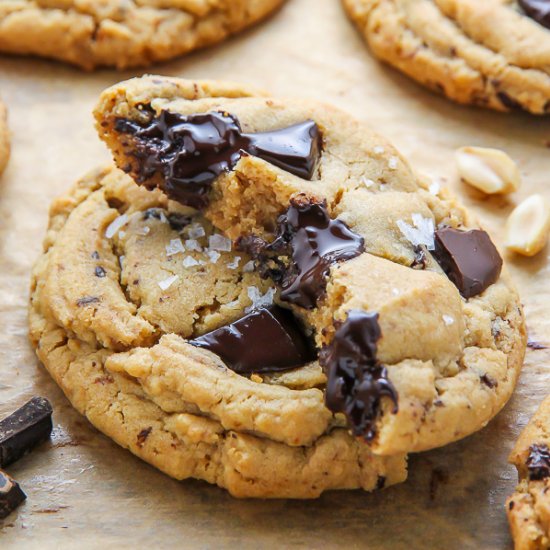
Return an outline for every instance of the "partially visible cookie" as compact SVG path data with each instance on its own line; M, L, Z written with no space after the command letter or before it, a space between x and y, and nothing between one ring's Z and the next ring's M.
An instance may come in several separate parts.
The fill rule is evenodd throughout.
M510 462L516 466L519 476L519 483L515 493L506 501L506 508L510 526L516 550L545 550L550 548L550 396L542 404L521 435L509 458Z
M313 333L328 382L323 388L327 408L346 421L354 434L364 439L376 454L387 455L414 452L444 445L480 429L500 410L512 392L521 366L525 347L525 330L520 302L490 238L447 191L431 191L428 183L416 176L391 145L346 114L328 106L305 101L259 97L236 85L146 76L118 84L104 92L95 113L100 134L112 150L116 163L146 189L162 191L174 200L197 207L212 224L254 257L256 270L278 289L276 299L294 312Z
M73 404L93 425L127 449L176 479L195 477L228 489L234 496L272 498L315 498L327 489L377 489L406 479L406 457L402 455L376 457L365 444L350 435L344 425L324 407L322 387L327 379L315 360L278 372L236 372L210 351L197 345L200 337L256 311L264 311L274 301L271 286L250 266L250 258L239 252L200 215L171 201L158 191L148 192L115 168L92 173L52 204L44 252L34 268L29 319L31 339L42 362ZM246 347L258 346L272 357L278 347L285 353L288 342L261 332Z
M3 103L0 100L0 175L3 172L9 159L10 153L10 145L9 132L7 124L7 111Z
M372 52L378 57L428 87L460 103L487 107L502 111L523 110L536 114L549 114L550 109L550 18L547 3L539 0L420 0L342 0L347 12L367 41Z
M268 15L282 4L284 0L104 0L64 0L58 3L47 0L18 0L0 2L0 51L12 54L35 55L65 61L89 70L99 66L115 67L119 69L148 65L173 58L218 42L252 25Z

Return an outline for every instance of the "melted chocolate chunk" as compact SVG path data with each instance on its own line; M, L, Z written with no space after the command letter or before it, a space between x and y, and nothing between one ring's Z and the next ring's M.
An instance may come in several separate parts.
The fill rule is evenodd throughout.
M133 135L134 155L138 162L137 182L142 183L159 173L163 176L162 188L170 198L192 207L203 208L208 202L208 193L214 180L223 172L233 169L243 153L257 156L304 179L311 179L320 156L321 140L318 126L311 120L275 131L247 134L242 132L238 119L230 114L217 112L185 116L167 111L163 111L145 125L122 118L116 120L115 127L116 132Z
M457 287L461 294L466 298L478 295L499 279L503 262L496 248L485 231L479 230L462 231L451 228L444 228L435 231L435 249L432 253L435 258L449 278Z
M26 497L25 493L21 489L17 482L4 472L0 471L0 519L4 519L9 515L21 504L25 501Z
M550 0L518 0L520 7L524 10L525 14L543 26L550 29Z
M529 473L529 480L541 480L550 477L550 451L547 445L544 444L540 445L535 444L530 447L528 456L526 463Z
M362 436L368 441L375 437L375 421L379 414L382 398L386 397L392 400L394 404L393 412L397 413L398 407L397 402L398 396L394 387L387 377L387 370L377 359L377 343L381 336L377 313L369 313L358 310L350 310L346 319L337 329L333 341L321 351L320 362L327 374L326 405L332 412L344 412L355 436Z
M237 246L261 261L262 267L260 271L263 276L269 277L281 287L281 300L309 309L314 308L325 290L327 276L331 266L336 263L354 258L364 252L364 239L353 231L341 220L330 218L325 202L318 203L301 195L292 199L289 209L277 219L278 229L276 240L269 244L256 237L251 237L239 240ZM280 259L281 255L289 255L292 261L288 264Z
M252 312L231 324L194 339L190 343L198 347L205 348L220 356L231 369L240 374L283 371L301 366L315 359L313 347L290 311L279 307L274 306L269 308L262 308Z
M16 461L37 445L49 439L52 429L52 408L48 400L42 397L35 397L13 413L0 422L0 467L4 467Z

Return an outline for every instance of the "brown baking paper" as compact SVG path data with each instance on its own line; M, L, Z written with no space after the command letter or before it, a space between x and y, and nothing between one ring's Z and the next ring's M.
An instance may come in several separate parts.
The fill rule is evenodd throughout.
M511 546L503 505L516 482L516 472L506 461L517 435L550 388L549 350L529 351L517 391L505 410L484 430L447 448L410 457L410 477L406 483L375 494L357 492L332 492L315 501L237 501L219 489L197 481L177 482L158 472L93 429L72 407L36 360L27 340L26 315L30 269L41 249L50 201L95 165L110 161L94 130L91 110L102 88L139 73L105 71L89 74L53 62L4 57L0 59L0 94L8 106L13 137L13 157L0 183L0 415L11 411L35 394L47 396L54 404L54 439L8 469L29 495L26 504L0 524L0 548L72 548L268 548L471 549L503 549ZM550 152L544 145L550 137L550 120L520 114L508 115L457 106L435 96L374 60L345 16L338 0L292 0L268 22L222 45L152 69L159 74L244 81L268 89L275 95L306 96L335 104L368 123L392 141L417 169L445 179L477 214L499 244L501 240L504 221L514 204L535 191L550 198ZM458 182L453 157L456 148L467 144L503 148L518 162L524 181L522 189L511 197L486 198ZM550 293L548 251L532 259L506 258L524 302L531 339L550 345Z

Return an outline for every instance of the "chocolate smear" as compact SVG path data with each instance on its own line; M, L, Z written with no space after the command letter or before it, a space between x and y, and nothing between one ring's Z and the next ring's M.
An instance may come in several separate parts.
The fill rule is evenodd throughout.
M0 467L4 467L14 462L39 444L49 439L52 429L52 408L48 400L42 397L35 397L20 408L0 422Z
M9 475L2 471L0 471L0 519L3 519L7 517L21 504L25 501L26 496L16 481L12 479Z
M481 230L463 231L451 228L443 228L435 231L435 249L432 253L436 260L452 282L456 285L463 297L468 298L475 296L481 293L498 280L502 269L503 261L487 233Z
M524 10L525 14L543 26L550 29L550 0L518 0L519 6Z
M530 447L528 456L526 463L529 473L529 480L541 480L550 477L550 450L546 444L539 445L535 444Z
M309 309L315 308L319 298L324 294L328 273L333 264L351 259L364 252L364 239L353 231L340 219L331 219L328 212L326 202L315 202L303 195L299 195L291 199L289 209L277 219L278 230L275 240L269 244L254 236L237 240L237 247L249 253L262 264L260 271L263 276L270 277L281 289L281 300ZM289 260L286 264L280 256L288 256Z
M369 442L376 436L375 424L380 412L381 402L384 397L390 398L394 405L392 413L396 413L398 409L398 394L387 375L387 369L377 360L377 343L381 336L381 331L378 321L378 314L357 310L350 310L345 321L337 327L333 341L321 351L320 360L328 379L325 398L327 407L332 411L344 413L354 436L361 436Z
M194 339L190 343L195 346L207 349L218 355L232 370L240 374L247 374L263 372L272 372L288 370L301 366L315 359L315 353L313 347L303 332L298 322L290 311L277 306L273 306L269 308L263 308L253 311L235 322Z
M136 177L138 183L143 183L161 173L163 181L159 185L169 197L183 204L198 208L206 206L211 185L220 174L233 168L243 154L251 154L304 179L312 179L321 151L321 139L318 127L314 121L310 120L274 131L258 133L243 133L238 119L231 114L218 112L188 115L163 111L144 125L121 117L115 121L115 131L131 135L134 148L133 154L138 163Z

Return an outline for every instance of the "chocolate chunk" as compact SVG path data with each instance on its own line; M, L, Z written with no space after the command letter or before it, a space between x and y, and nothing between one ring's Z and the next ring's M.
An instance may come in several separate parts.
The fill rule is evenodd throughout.
M0 519L3 519L10 515L18 506L26 500L26 496L17 482L4 472L0 471Z
M37 445L49 439L52 429L52 408L48 400L42 397L35 397L19 409L0 422L0 467L4 467L16 461Z
M85 296L77 300L76 304L79 308L80 307L88 305L95 303L99 303L100 301L99 297L91 296Z
M541 480L550 477L550 450L546 444L539 445L535 444L530 447L528 457L526 461L530 480Z
M487 374L483 374L480 378L481 382L489 388L492 389L498 386L498 383L494 378Z
M195 346L207 349L219 355L232 370L241 374L282 371L301 366L315 358L313 348L291 312L277 306L269 308L262 308L252 312L231 324L194 339L190 343Z
M270 277L281 289L281 300L309 309L314 308L325 290L327 276L332 265L338 262L349 260L364 252L364 239L353 231L341 220L331 219L327 210L326 202L313 202L302 194L291 199L289 208L277 221L278 226L277 237L272 243L260 245L257 237L241 239L237 242L237 247L248 252L264 266L260 270L262 275ZM291 261L288 265L280 260L281 255L291 256Z
M550 29L550 1L546 0L519 0L520 7L524 10L525 14L543 26Z
M142 183L160 173L164 180L160 185L169 197L184 204L200 209L208 203L208 193L214 180L223 172L233 169L244 152L261 158L304 179L311 179L320 156L321 140L317 125L311 120L275 131L249 134L243 133L238 119L233 115L217 112L185 116L164 110L145 125L122 118L116 120L115 130L120 133L132 135L135 149L133 153L138 162L137 182Z
M386 397L394 401L393 414L398 410L398 395L392 383L387 377L387 370L377 359L377 343L381 336L377 313L370 313L359 310L352 310L348 312L346 320L337 328L333 341L321 351L320 362L328 377L325 400L328 408L334 412L343 412L346 416L354 436L361 436L368 441L376 437L375 423L380 411L382 397Z
M444 228L435 231L435 249L432 253L435 258L449 278L457 287L461 294L466 298L478 295L499 279L503 262L496 248L485 231L479 230L462 231L451 228Z
M527 345L528 348L534 350L545 350L549 348L545 345L539 342L532 340L528 340Z

